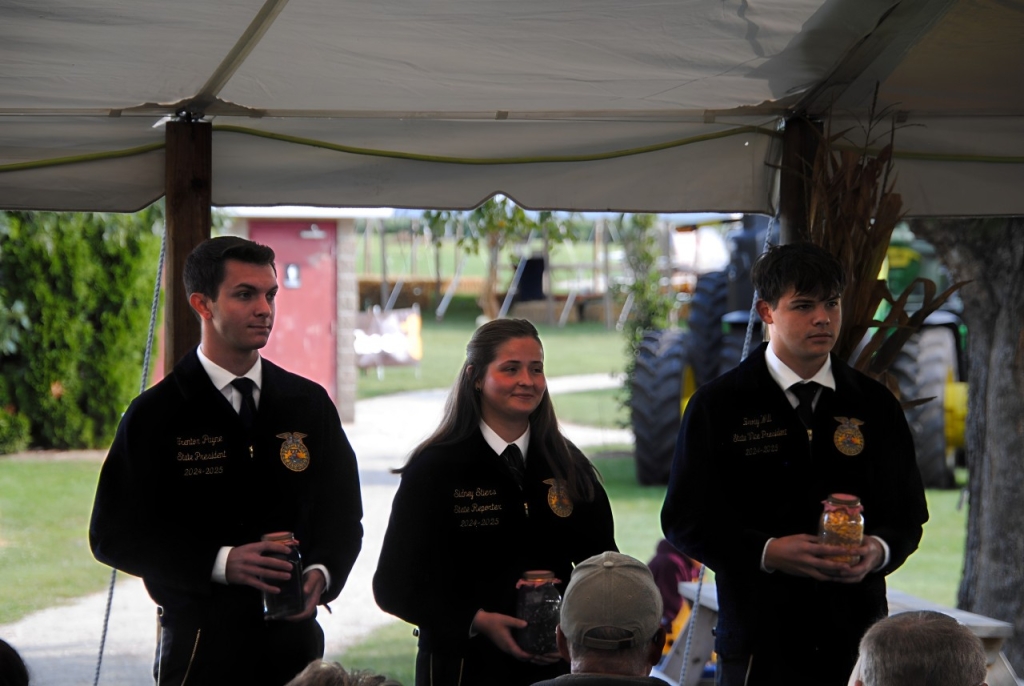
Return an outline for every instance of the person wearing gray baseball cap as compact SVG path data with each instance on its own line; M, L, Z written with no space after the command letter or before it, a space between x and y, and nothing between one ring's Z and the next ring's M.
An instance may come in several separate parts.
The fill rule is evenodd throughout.
M647 565L633 557L615 552L605 552L586 559L575 567L564 595L556 635L559 652L571 664L571 674L537 683L533 686L664 686L664 682L649 676L652 667L660 661L665 640L665 632L660 623L663 606L661 594Z

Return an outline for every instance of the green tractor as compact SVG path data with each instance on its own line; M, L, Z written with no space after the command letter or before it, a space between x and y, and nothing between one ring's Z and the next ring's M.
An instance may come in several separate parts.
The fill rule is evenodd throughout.
M897 379L907 419L913 434L918 463L926 488L955 488L954 468L964 464L964 432L967 404L966 361L966 328L960 316L962 304L954 294L941 308L927 317L922 328L905 344L889 370ZM893 232L886 260L887 271L883 274L894 297L898 297L919 278L932 280L941 291L949 286L950 278L937 258L934 246L915 237L906 224L899 224ZM908 298L907 310L912 312L921 301L921 293L912 292Z

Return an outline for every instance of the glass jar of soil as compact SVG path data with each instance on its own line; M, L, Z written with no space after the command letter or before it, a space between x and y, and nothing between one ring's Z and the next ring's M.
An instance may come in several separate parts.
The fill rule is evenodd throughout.
M556 584L561 583L555 577L553 572L545 570L531 570L525 572L517 584L517 617L528 622L526 627L515 631L516 641L523 650L531 654L538 655L557 652L555 631L559 621L561 601L561 595Z
M284 581L265 579L266 583L279 587L280 593L273 593L263 592L264 618L270 620L280 619L299 613L304 609L305 601L303 590L303 573L301 557L297 542L292 532L277 532L262 536L260 540L281 543L289 547L289 553L285 554L263 553L267 556L288 562L292 565L291 577Z

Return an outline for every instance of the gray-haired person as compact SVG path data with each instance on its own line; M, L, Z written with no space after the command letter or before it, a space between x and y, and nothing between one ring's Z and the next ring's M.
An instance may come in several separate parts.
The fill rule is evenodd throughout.
M984 686L987 672L985 651L980 640L970 629L943 613L931 611L913 611L894 615L879 621L866 632L860 643L859 657L848 686Z

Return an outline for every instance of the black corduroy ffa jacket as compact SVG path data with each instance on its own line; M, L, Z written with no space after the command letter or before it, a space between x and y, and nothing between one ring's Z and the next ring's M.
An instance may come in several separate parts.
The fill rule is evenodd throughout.
M327 603L339 595L362 545L362 509L356 460L332 401L321 386L262 359L263 381L254 434L247 435L236 412L209 379L194 350L182 358L170 375L132 401L122 420L100 475L90 527L90 543L97 560L142 578L153 600L163 607L164 624L172 624L179 615L194 620L211 612L232 613L241 620L263 621L260 593L252 587L221 585L210 580L218 549L259 541L263 533L294 531L305 565L323 564L332 576L321 600Z
M661 519L666 537L679 549L715 570L719 606L716 649L725 656L754 654L754 668L776 660L781 668L817 655L842 653L835 671L848 677L863 630L887 613L885 575L899 567L918 546L927 514L924 491L916 463L913 441L900 404L888 389L832 356L835 390L822 389L815 411L812 441L787 397L768 372L763 344L735 369L701 387L686 406ZM769 538L798 534L816 534L823 501L833 492L859 495L864 509L865 533L883 538L892 552L886 568L870 573L860 584L845 584L761 571L761 556Z

